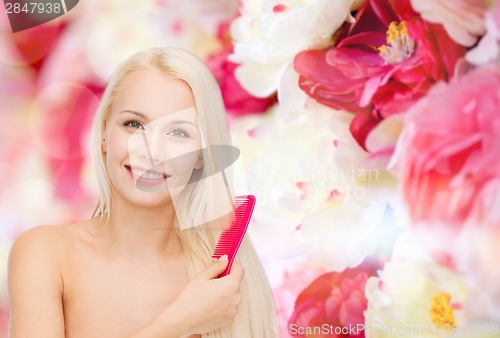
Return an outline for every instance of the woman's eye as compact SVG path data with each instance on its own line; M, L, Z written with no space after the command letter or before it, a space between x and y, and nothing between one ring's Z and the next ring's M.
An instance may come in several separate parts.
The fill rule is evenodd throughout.
M141 123L137 121L132 120L130 121L126 121L124 124L124 126L129 127L136 129L143 129L143 127Z
M189 137L189 134L183 130L181 129L175 129L171 131L167 134L177 137Z

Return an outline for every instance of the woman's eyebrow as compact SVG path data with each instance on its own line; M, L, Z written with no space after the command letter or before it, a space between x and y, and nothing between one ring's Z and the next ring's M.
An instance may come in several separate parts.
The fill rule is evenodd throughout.
M148 120L148 117L144 114L143 113L131 110L124 110L119 113L130 113L138 116L146 120Z
M189 124L195 127L198 127L197 123L193 123L193 122L186 120L182 120L178 119L176 120L168 121L169 123L174 124ZM145 120L149 120L147 116L144 114L143 113L131 110L124 110L119 113L128 113L133 114L142 118ZM155 120L151 121L154 122Z
M186 120L172 120L174 121L170 121L170 123L175 124L189 124L195 127L197 127L197 124L194 123Z

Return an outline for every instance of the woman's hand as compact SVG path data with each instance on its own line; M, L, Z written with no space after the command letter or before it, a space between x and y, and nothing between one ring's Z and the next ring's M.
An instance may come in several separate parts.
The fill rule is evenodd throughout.
M244 275L244 271L242 267L236 264L232 265L231 271L228 275L218 279L215 278L226 269L228 261L226 256L222 256L219 260L214 262L190 281L186 287L169 307L178 313L184 313L183 320L188 325L186 327L188 335L205 333L230 325L238 312L238 306L241 302L240 285Z
M238 306L241 302L240 285L244 275L244 271L242 267L234 263L229 274L219 279L215 278L225 270L228 263L227 256L222 256L219 260L214 262L190 281L184 289L170 305L152 322L146 327L127 338L164 338L168 337L185 338L195 334L203 334L230 325L232 321L238 312Z

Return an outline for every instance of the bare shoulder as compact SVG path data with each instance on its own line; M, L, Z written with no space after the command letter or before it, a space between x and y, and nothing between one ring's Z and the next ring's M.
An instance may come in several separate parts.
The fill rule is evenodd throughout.
M57 261L57 257L61 255L61 250L64 250L72 239L72 232L75 225L42 225L27 230L20 235L13 243L10 254L10 260L36 259L38 261L49 259L54 263Z
M82 229L90 222L88 220L80 223L60 225L40 225L27 230L20 235L14 242L10 251L9 260L9 272L17 267L30 267L30 271L34 272L38 269L40 273L61 273L62 268L68 261L72 255L72 249L81 238ZM22 269L23 273L28 273L28 270Z
M52 237L56 234L60 233L62 231L54 231L53 226L37 226L23 232L14 242L11 249L10 255L10 259L17 258L21 259L27 255L34 252L38 254L44 253L43 256L46 256L48 252L53 250L50 245L57 241Z
M42 225L31 228L23 232L14 242L13 248L16 246L23 246L27 244L35 244L43 242L48 243L49 242L53 244L60 240L64 237L68 235L68 228L76 226L76 224L69 225Z
M62 305L62 299L64 284L61 271L61 267L65 259L67 251L71 246L75 225L66 225L64 226L38 226L30 229L21 234L14 242L10 251L8 267L8 287L11 312L10 325L11 332L10 337L25 337L36 336L43 332L41 336L50 337L64 337L64 321Z
M51 278L53 282L60 280L62 284L61 268L70 250L74 243L77 224L69 225L47 225L37 226L27 230L17 237L11 248L9 256L9 281L16 283L28 277L35 278ZM58 283L53 285L60 285Z

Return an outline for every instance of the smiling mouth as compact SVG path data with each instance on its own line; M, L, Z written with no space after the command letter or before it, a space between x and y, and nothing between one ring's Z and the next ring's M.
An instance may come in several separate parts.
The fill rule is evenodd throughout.
M130 166L131 165L125 165L125 167L133 176L137 181L145 181L153 183L156 182L162 182L166 180L168 178L172 176L165 173L164 173L152 170L145 170Z

